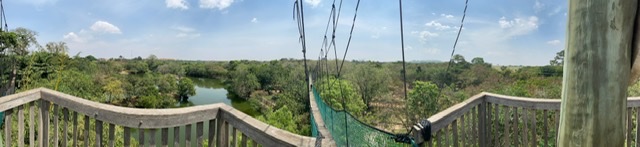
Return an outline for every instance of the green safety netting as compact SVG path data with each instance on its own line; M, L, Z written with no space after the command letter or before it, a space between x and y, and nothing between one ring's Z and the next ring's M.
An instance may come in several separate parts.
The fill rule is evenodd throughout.
M408 146L407 144L395 142L393 138L395 135L368 125L358 120L349 113L342 110L336 110L326 104L320 96L315 87L311 87L319 110L326 127L330 133L337 146ZM319 136L317 125L315 121L311 121L312 130L312 134L315 138ZM314 120L313 115L311 115L311 120Z

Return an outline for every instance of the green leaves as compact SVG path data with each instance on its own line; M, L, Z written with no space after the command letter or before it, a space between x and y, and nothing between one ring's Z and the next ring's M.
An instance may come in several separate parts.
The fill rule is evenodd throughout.
M196 94L195 87L195 86L192 81L188 78L181 78L178 83L177 88L178 86L178 95L181 99L183 98L187 98Z
M438 93L438 86L430 82L416 81L413 84L413 89L408 93L408 97L405 103L405 105L408 114L409 122L418 122L419 119L425 119L434 114L438 112L438 99L437 101Z

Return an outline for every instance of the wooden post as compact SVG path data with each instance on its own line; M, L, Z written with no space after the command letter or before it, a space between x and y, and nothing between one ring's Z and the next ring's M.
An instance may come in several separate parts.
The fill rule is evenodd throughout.
M638 5L636 0L570 0L568 14L567 44L565 52L560 125L558 139L558 146L578 146L582 147L601 146L623 146L625 138L624 134L626 107L627 88L629 81L633 25Z

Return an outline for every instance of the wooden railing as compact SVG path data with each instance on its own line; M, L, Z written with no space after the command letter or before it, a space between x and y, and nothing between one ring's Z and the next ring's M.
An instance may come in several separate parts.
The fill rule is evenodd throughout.
M296 146L314 146L317 139L291 133L266 124L222 103L173 109L143 109L120 107L91 101L43 88L39 88L0 98L0 111L5 111L3 130L3 146L10 146L70 146L141 146L145 145L158 146L167 146L172 143L176 146L215 146Z
M417 133L413 133L418 142L424 142L424 146L478 146L482 147L501 146L556 146L556 139L559 122L560 99L540 99L516 97L487 93L481 93L434 115L428 119L432 124L431 129L432 139L429 141L420 140L421 136ZM640 113L640 97L630 97L627 103L627 122L626 130L627 146L640 146Z

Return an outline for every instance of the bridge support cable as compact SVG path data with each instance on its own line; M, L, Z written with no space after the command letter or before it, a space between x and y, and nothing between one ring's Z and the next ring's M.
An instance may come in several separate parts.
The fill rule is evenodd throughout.
M450 58L445 71L445 76L449 76L449 72L451 65L453 61L453 57L456 49L459 38L464 25L464 21L466 16L466 12L468 7L468 0L465 0L465 6L463 12L459 29L457 33L456 38L453 45L451 55L450 53ZM444 90L445 82L444 82L439 85L439 89L438 94L436 98L438 98L441 96L442 90L443 88Z

